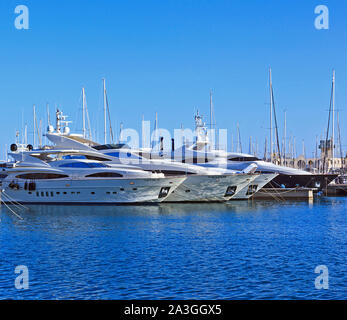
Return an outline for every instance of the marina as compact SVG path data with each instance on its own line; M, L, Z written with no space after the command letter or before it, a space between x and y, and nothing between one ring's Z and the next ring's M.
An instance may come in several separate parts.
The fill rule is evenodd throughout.
M327 0L322 4L306 1L291 0L290 7L282 1L265 1L116 1L36 1L28 0L23 4L1 1L0 13L11 13L11 19L4 19L0 31L2 41L0 83L0 301L5 300L125 300L107 304L115 319L207 318L230 318L235 315L235 304L227 300L346 300L347 266L347 148L346 131L347 71L345 42L347 2Z
M103 78L104 108L104 145L93 141L91 135L87 136L86 121L89 117L85 103L85 91L82 89L82 103L83 135L71 132L67 118L59 108L55 113L55 128L48 122L47 132L42 135L52 143L42 146L42 138L38 133L39 147L35 147L35 134L33 144L10 144L10 151L6 156L14 160L1 163L1 182L2 202L9 204L20 203L38 204L42 203L49 204L141 204L161 202L221 202L233 200L282 199L304 199L313 200L315 196L345 195L344 174L345 167L341 166L338 172L333 166L328 171L320 172L319 167L315 168L309 167L305 170L287 166L276 158L281 159L280 148L271 161L248 154L242 153L227 152L221 149L216 149L202 116L197 112L194 118L195 123L194 136L196 141L192 144L184 144L176 148L173 138L171 151L164 151L163 137L157 135L159 150L152 144L152 149L140 148L133 148L121 141L116 144L108 142L107 135L112 141L112 127L107 128L107 120L106 116L108 108L105 82ZM332 155L334 150L322 147L323 168L325 168L326 156ZM37 120L34 106L34 128ZM211 101L210 105L211 115L213 111Z

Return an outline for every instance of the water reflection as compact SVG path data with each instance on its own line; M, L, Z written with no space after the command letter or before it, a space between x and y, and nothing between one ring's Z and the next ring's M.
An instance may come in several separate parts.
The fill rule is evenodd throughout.
M0 298L83 299L93 298L98 299L149 299L170 298L181 299L198 298L202 299L257 298L344 298L343 285L346 281L347 222L345 218L346 198L322 198L310 203L303 201L278 202L274 201L241 201L217 204L164 204L145 206L63 206L35 205L28 206L28 210L20 210L23 220L16 219L6 208L1 207L0 240L1 244L0 259ZM314 266L326 263L334 277L330 292L314 290ZM32 279L30 290L21 293L13 289L13 267L20 264L28 265Z

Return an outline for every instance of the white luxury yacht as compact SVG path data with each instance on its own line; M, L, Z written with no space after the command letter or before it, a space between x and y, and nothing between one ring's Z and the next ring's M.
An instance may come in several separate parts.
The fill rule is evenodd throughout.
M305 187L322 189L338 176L334 174L313 174L306 171L279 165L269 162L264 161L252 155L240 153L228 152L223 150L213 149L209 140L206 126L203 122L201 117L198 113L195 117L195 122L196 142L190 146L183 145L182 147L175 149L170 152L163 152L143 151L142 155L149 158L160 159L173 158L177 161L181 161L187 163L191 163L206 167L223 167L230 170L242 170L252 164L257 166L256 172L262 174L252 183L257 183L259 189L263 187L284 187L288 188Z
M188 164L179 163L168 160L150 160L142 157L133 150L123 144L114 145L112 144L100 145L95 142L88 140L77 134L72 134L61 125L65 118L61 112L57 111L57 124L55 132L52 127L46 135L48 139L54 143L54 148L59 148L79 150L79 154L73 154L69 156L70 158L83 157L86 159L96 158L105 162L110 165L119 164L134 165L146 171L157 172L164 173L166 177L175 176L186 176L186 180L164 201L176 202L189 201L189 202L202 201L225 201L230 199L235 196L255 179L260 175L252 173L256 170L254 165L249 166L241 172L232 171L221 168L203 168ZM254 186L249 192L255 192Z
M203 168L198 166L176 162L167 159L153 160L144 158L126 145L122 144L115 145L111 144L101 145L95 142L86 139L81 135L70 133L67 126L63 127L66 117L58 110L56 114L56 130L51 126L46 135L49 140L55 144L53 148L75 150L71 155L65 154L65 158L76 159L76 158L93 159L104 162L111 166L120 164L134 166L138 167L146 171L163 173L166 177L177 176L185 176L186 178L184 182L163 201L169 202L192 202L215 201L226 201L238 195L242 190L246 189L244 197L249 197L257 191L257 187L252 182L259 177L259 174L253 174L257 167L253 164L249 165L241 171L230 170L223 168Z
M18 150L12 145L12 152L8 154L15 159L13 163L7 163L1 167L1 174L5 176L2 182L2 201L7 202L57 204L125 204L161 202L183 182L186 177L166 177L160 173L147 172L139 168L126 166L110 166L97 160L79 159L61 159L62 150Z

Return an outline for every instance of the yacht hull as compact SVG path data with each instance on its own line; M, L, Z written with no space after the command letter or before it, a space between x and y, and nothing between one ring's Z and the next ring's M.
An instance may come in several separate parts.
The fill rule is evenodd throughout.
M333 181L339 175L335 174L306 174L308 175L303 174L297 175L280 174L271 181L271 182L265 185L264 188L276 188L281 187L290 188L301 187L310 188L325 189L329 183Z
M121 204L154 203L161 202L185 180L185 177L173 177L171 178L156 178L122 179L107 179L81 180L65 179L55 180L54 182L46 180L35 181L35 190L28 190L25 186L25 181L14 181L3 183L2 201L6 203L11 203L15 202L37 204ZM8 186L12 183L12 187Z
M248 184L242 189L233 197L232 196L231 200L246 200L253 196L253 195L261 189L267 184L272 182L271 181L278 175L274 173L272 174L261 174L256 177L253 181Z
M184 182L165 199L164 202L224 202L230 199L255 178L255 176L246 174L242 175L189 175Z

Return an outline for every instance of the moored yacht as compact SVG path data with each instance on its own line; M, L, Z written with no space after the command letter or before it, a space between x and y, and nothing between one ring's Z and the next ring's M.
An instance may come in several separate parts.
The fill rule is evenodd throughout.
M31 150L26 152L13 152L9 154L16 160L12 163L7 163L6 167L2 167L2 174L6 175L2 183L2 201L6 202L58 204L125 204L161 202L185 180L185 176L175 177L166 177L162 174L158 173L147 172L135 167L110 166L95 160L65 159L60 160L53 158L54 152L45 155L49 160L42 161L42 154L38 151Z
M69 130L60 130L61 126L60 121L63 117L61 112L57 111L57 126L55 131L51 127L46 136L54 145L53 149L64 149L64 158L77 159L75 158L94 159L106 162L109 166L123 164L138 167L146 171L163 173L166 177L177 176L185 176L186 180L163 201L178 202L227 201L234 197L240 192L250 185L260 175L254 173L256 166L253 164L243 169L242 171L230 170L222 168L203 168L198 166L176 162L166 159L155 160L143 158L139 153L123 144L111 144L101 145L86 139L80 135L70 133ZM253 184L248 191L247 197L258 190ZM68 154L68 149L72 149L71 154Z
M277 188L281 187L290 188L302 187L311 188L324 189L332 181L337 177L337 174L315 174L306 171L279 165L270 162L264 161L252 155L240 153L229 152L212 148L208 138L206 125L202 122L202 118L198 113L195 117L195 122L196 142L190 146L185 145L170 152L163 152L143 151L142 155L149 158L159 159L166 158L173 158L177 161L181 161L185 163L191 163L206 167L222 167L231 170L242 170L252 164L257 165L257 172L263 175L262 179L263 187L268 188ZM268 175L269 180L266 180L266 175ZM274 173L277 176L271 178Z

